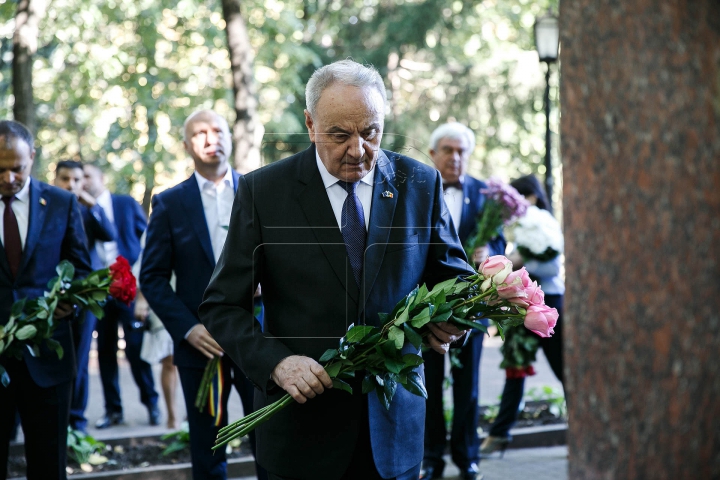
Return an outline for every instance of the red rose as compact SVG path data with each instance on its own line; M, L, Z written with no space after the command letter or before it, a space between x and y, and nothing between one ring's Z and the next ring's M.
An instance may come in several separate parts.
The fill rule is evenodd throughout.
M136 293L136 280L131 270L129 262L123 256L118 256L115 263L109 267L110 275L112 280L109 289L109 294L116 299L128 305L135 299Z

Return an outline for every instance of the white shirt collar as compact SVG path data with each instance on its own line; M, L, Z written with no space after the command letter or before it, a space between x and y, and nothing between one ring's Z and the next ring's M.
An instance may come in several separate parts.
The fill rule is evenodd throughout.
M96 199L97 203L101 204L101 206L104 205L111 205L111 194L109 190L105 189Z
M25 203L29 203L29 194L30 184L33 178L29 177L28 178L24 185L21 189L15 196L16 200Z
M316 148L316 160L320 174L326 189L330 188L333 185L340 181L339 179L330 174L324 164L320 158L320 157L318 152ZM373 185L375 169L377 162L376 162L372 169L359 181L372 187Z
M196 169L194 173L196 180L201 191L202 191L206 188L210 188L215 187L215 183L199 174ZM222 185L223 183L225 187L233 188L233 183L232 170L228 164L226 172L221 181ZM209 185L209 187L206 186Z

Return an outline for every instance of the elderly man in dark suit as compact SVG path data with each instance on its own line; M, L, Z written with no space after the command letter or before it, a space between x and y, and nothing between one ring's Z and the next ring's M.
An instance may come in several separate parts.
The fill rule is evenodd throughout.
M458 232L460 241L464 243L476 230L478 217L482 214L486 196L481 191L488 186L483 182L466 174L468 161L475 145L475 135L468 127L456 122L440 125L430 136L430 155L443 180L445 202ZM475 480L479 477L478 465L480 461L478 427L479 366L482 350L483 336L482 332L474 331L457 356L461 366L451 366L453 397L453 418L450 443L452 460L459 469L461 480ZM445 464L442 457L447 444L445 419L443 411L443 386L445 374L445 356L430 353L425 356L426 382L428 393L423 469L420 479L441 479ZM490 255L504 255L506 243L500 233L486 245L476 249L473 259L477 265Z
M257 429L257 458L273 479L323 480L350 479L417 479L422 458L425 400L399 387L388 411L374 395L363 395L358 383L353 394L331 389L332 382L317 360L327 348L335 348L351 323L379 324L378 312L390 312L395 304L421 282L430 285L471 272L442 198L442 183L437 171L407 157L380 149L384 123L386 96L383 81L375 70L346 59L316 70L306 88L306 125L313 145L305 151L241 177L226 244L200 307L200 318L218 343L256 385L255 407L267 405L288 392L296 401ZM431 326L433 333L426 339L432 348L443 352L466 334L446 323ZM253 318L252 294L260 282L265 306L264 332Z
M157 314L174 340L174 362L178 367L185 400L190 431L190 441L194 480L218 480L227 478L227 464L224 450L213 452L212 448L219 429L227 424L227 406L232 384L237 388L246 414L252 412L253 386L232 360L226 357L221 359L221 369L225 388L219 401L219 410L214 416L207 410L201 412L194 405L206 365L211 358L223 355L223 351L199 320L197 310L227 237L230 215L240 175L230 167L229 160L232 149L232 140L227 121L212 110L194 112L184 124L185 148L194 161L195 172L189 179L153 197L153 211L148 229L140 276L141 289L151 307ZM175 290L170 283L173 272L176 276ZM260 469L257 474L262 480L264 473Z
M149 425L159 425L160 415L158 404L158 395L155 389L153 373L150 365L140 358L144 324L134 318L134 305L127 306L121 302L111 299L104 308L105 317L95 325L98 333L97 343L99 367L105 402L105 415L96 422L95 426L100 429L123 423L124 419L119 383L119 376L117 355L118 347L118 323L123 327L125 345L125 353L131 368L133 378L139 390L141 403L148 409ZM116 240L110 242L96 241L94 247L105 266L112 264L118 255L125 257L131 265L135 263L141 251L140 240L147 226L145 214L136 200L130 196L113 194L106 188L103 174L97 165L84 164L85 182L84 188L94 197L116 229Z
M0 215L2 219L0 258L0 324L5 325L9 319L11 306L17 299L42 297L49 280L57 276L55 268L64 259L74 264L77 279L90 272L90 262L80 210L76 197L71 193L29 177L35 154L32 135L23 125L12 121L0 121ZM63 358L43 345L39 357L33 357L27 350L21 359L2 357L2 363L10 377L9 386L0 386L0 479L6 478L9 442L15 419L15 411L19 413L24 434L28 480L66 479L66 443L71 391L76 368L70 321L75 319L73 305L59 304L55 311L56 327L53 337L64 348Z
M96 241L110 242L115 240L115 228L93 196L84 190L84 173L82 163L70 160L64 160L57 163L55 175L54 185L75 194L80 204L87 241L90 252L91 266L94 271L105 267L104 261L100 259L95 248ZM80 318L73 329L73 337L78 365L78 372L74 382L70 411L70 425L73 429L85 432L87 427L87 420L84 415L89 397L89 354L92 342L92 335L96 325L97 319L90 311L86 310L79 314Z

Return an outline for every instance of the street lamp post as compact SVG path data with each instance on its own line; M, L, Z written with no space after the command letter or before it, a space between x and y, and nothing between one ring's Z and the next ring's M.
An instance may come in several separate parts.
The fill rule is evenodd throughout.
M538 52L540 62L547 63L546 74L546 86L544 96L544 108L546 119L545 152L545 187L548 198L550 212L552 211L553 183L551 153L550 108L550 103L549 92L550 64L556 62L558 58L559 40L559 32L558 19L549 9L546 14L536 19L534 26L535 45Z

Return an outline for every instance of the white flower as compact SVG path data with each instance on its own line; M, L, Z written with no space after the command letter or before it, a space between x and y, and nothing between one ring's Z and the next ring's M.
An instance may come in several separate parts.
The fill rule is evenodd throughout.
M524 216L517 221L513 228L513 232L515 243L519 246L526 248L535 254L539 255L545 252L549 248L559 253L563 251L564 247L564 241L562 232L559 224L555 218L547 211L531 205Z

